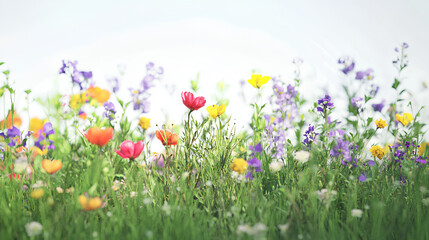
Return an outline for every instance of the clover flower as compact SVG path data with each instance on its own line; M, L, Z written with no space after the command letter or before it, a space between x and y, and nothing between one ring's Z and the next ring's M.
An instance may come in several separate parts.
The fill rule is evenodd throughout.
M303 164L307 162L309 160L310 154L308 151L304 151L303 150L295 152L294 157L299 163Z
M39 222L33 221L34 222L27 223L25 226L26 231L28 236L31 238L32 238L42 233L43 229L43 227Z

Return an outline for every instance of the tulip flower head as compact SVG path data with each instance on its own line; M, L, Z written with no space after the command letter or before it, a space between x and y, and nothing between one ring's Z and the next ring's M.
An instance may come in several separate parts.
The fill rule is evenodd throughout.
M174 133L172 133L167 130L162 130L160 131L156 131L155 133L157 138L161 141L163 145L176 145L178 140L178 135Z
M110 127L105 129L101 129L97 127L92 127L86 132L85 136L89 142L100 147L102 147L104 146L112 139L114 132L113 128Z
M252 74L251 79L248 80L249 83L254 87L259 89L263 85L267 83L271 78L268 76L263 76L260 74Z
M143 150L144 148L144 144L141 140L136 143L131 142L133 141L126 140L124 141L123 141L120 147L120 151L116 150L114 151L121 157L127 159L133 160L139 156Z
M197 110L204 106L206 102L205 98L201 96L197 97L194 97L193 93L189 92L182 92L181 96L182 98L183 104L187 107L192 111Z
M52 160L52 161L48 159L43 159L41 163L42 168L48 173L50 174L54 174L55 173L61 169L63 164L62 163L61 161L57 160Z

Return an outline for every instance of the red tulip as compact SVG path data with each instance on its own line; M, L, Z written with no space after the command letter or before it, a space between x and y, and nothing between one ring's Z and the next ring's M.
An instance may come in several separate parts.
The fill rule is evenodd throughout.
M89 129L85 135L89 142L95 145L102 147L104 146L112 139L114 132L113 128L110 127L105 129L104 130L97 127L93 127Z
M200 109L200 108L204 106L206 102L205 98L201 96L195 98L193 94L190 92L182 92L181 96L182 98L183 104L191 110L191 111Z
M116 150L114 150L119 156L123 158L127 158L131 160L133 160L139 156L143 150L144 148L144 144L142 140L138 141L137 143L133 143L133 142L129 140L126 140L122 142L120 147L120 151Z
M178 135L174 133L173 134L167 130L163 130L159 131L156 131L155 133L157 138L161 141L163 145L176 145L178 140Z

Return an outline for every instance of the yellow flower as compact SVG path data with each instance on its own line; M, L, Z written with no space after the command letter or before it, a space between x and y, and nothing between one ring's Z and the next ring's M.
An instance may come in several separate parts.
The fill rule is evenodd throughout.
M215 119L219 116L223 114L224 113L226 109L226 106L227 105L223 104L219 106L215 105L209 106L208 105L207 110L209 114L209 115Z
M94 210L98 209L102 204L102 200L99 197L91 198L88 199L86 196L82 195L80 195L78 199L79 203L80 203L81 207L87 211Z
M407 126L413 119L412 115L409 113L403 113L403 115L397 114L396 115L396 120L400 122L403 126Z
M388 126L386 122L387 121L385 121L381 119L377 120L376 119L375 123L377 126L377 128L381 128L382 129L387 126Z
M85 93L81 93L83 94L77 94L71 95L70 100L70 107L74 109L78 109L79 108L85 103L88 101L88 95Z
M31 118L30 121L29 131L31 131L35 133L37 133L41 128L42 130L42 128L44 124L44 120L40 119L35 117L36 118Z
M33 199L38 199L42 198L44 194L44 190L42 188L38 188L38 189L33 190L30 195Z
M372 146L370 150L371 154L375 157L379 158L380 160L383 157L384 153L384 149L381 147L377 145L373 146Z
M429 144L428 142L425 142L421 143L419 148L418 149L418 155L422 156L425 151L426 148Z
M260 74L252 74L251 79L248 80L248 81L252 86L256 88L260 88L260 87L268 82L271 78L268 76L263 76Z
M139 125L142 129L146 130L151 126L150 123L150 118L142 117L139 120Z
M248 164L247 163L244 159L240 158L235 158L230 166L232 170L240 174L244 173L247 168Z

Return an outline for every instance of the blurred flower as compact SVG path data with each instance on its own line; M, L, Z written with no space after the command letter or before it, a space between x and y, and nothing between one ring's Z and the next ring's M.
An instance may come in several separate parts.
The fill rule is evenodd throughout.
M138 123L141 128L145 130L146 130L151 126L150 123L150 118L142 117L139 119L139 123Z
M16 112L13 112L13 115L12 112L13 111L9 111L7 117L7 122L4 120L0 121L0 129L11 128L12 126L12 125L16 127L20 127L22 123L22 120ZM13 116L13 118L12 119L12 114ZM12 123L13 121L13 125Z
M114 132L113 128L110 127L105 129L101 129L97 127L92 127L86 132L85 136L89 142L100 147L102 147L106 145L113 137Z
M12 178L18 180L19 182L21 175L20 174L16 175L15 173L11 173L13 174L9 174L8 177L10 182Z
M397 114L396 115L396 120L400 122L403 126L407 126L413 119L412 115L409 113L403 113L403 115Z
M233 171L238 173L241 174L245 172L248 166L248 164L244 159L240 158L235 158L230 166L232 170Z
M161 141L163 145L176 145L178 140L178 135L174 133L172 133L167 130L163 130L159 131L157 130L155 133L156 137Z
M343 69L341 71L345 74L347 75L349 72L353 71L354 67L355 67L355 63L353 59L352 58L348 56L344 56L338 60L338 64L339 64L343 65Z
M376 145L374 146L372 146L370 150L371 154L375 157L376 157L380 159L383 157L384 153L383 148L379 147L381 146Z
M136 143L131 142L133 141L126 140L122 142L120 147L120 151L116 150L117 149L114 150L119 156L123 158L127 158L131 160L131 161L138 157L141 153L143 150L145 145L144 144L142 140L141 140Z
M352 217L356 217L361 218L363 213L363 211L359 209L352 209L351 211L351 215Z
M367 179L367 175L366 177L365 173L363 173L359 176L358 180L362 182L365 182Z
M206 102L205 98L201 96L197 97L193 97L195 96L190 92L182 92L182 94L181 95L183 104L187 107L192 111L197 110L204 106Z
M420 147L418 147L418 155L422 156L425 152L426 147L429 145L429 144L428 142L424 142L420 144Z
M105 110L105 113L104 111L103 116L108 118L109 120L113 120L115 117L115 115L114 115L116 112L114 104L111 102L105 102L103 105L103 106Z
M25 226L26 231L28 236L31 238L38 235L42 233L43 227L39 222L33 221L34 222L27 223Z
M263 76L260 74L252 74L251 79L248 80L249 83L255 88L259 88L263 85L267 83L271 78L268 76Z
M356 72L356 76L355 79L360 80L364 79L368 80L372 80L374 77L374 71L370 68L365 71L360 71Z
M85 93L71 95L70 98L69 104L71 108L75 109L79 109L84 104L89 101L88 93L87 92L83 92Z
M259 143L254 146L250 145L249 146L249 150L253 151L252 152L251 156L255 155L256 152L260 154L263 150L262 145Z
M299 162L303 164L307 162L309 160L310 154L309 152L301 150L302 151L299 151L295 152L295 159Z
M275 173L280 171L284 165L285 164L281 161L274 161L269 164L269 168L271 172Z
M78 114L80 119L85 120L87 119L87 114L81 110L79 110Z
M351 103L353 107L358 108L358 109L362 107L363 102L363 98L359 97L355 97L351 99Z
M381 128L382 129L386 127L387 126L388 126L386 122L386 121L383 120L383 119L379 119L375 121L375 123L377 126L377 128Z
M116 93L119 89L119 79L116 77L112 77L114 78L108 78L108 80L107 80L110 84L112 87L113 94L114 93Z
M34 199L38 199L42 198L44 194L44 190L42 188L38 188L34 190L30 193L30 196Z
M60 187L58 187L57 186L56 191L61 194L62 193L65 191Z
M98 87L95 87L91 86L87 91L89 96L94 99L99 103L102 104L109 100L110 96L110 92L108 90L102 89Z
M381 112L384 107L384 101L385 103L384 99L381 103L377 104L372 104L372 107L375 112Z
M36 117L35 118L31 118L30 121L29 127L29 131L31 131L34 133L32 134L37 134L42 128L44 124L44 120L40 119Z
M345 161L344 163L344 159L348 162L350 162L352 157L351 158L350 146L350 142L344 139L340 138L338 138L337 141L337 143L335 147L331 149L330 153L331 157L336 158L340 158L341 160L341 164L346 165L347 165Z
M89 198L84 195L80 195L78 198L79 204L80 202L81 207L87 211L95 210L101 207L102 203L102 201L99 197Z
M209 114L209 115L215 119L219 116L223 114L224 113L226 109L226 106L227 105L223 104L219 106L215 105L209 106L208 105L207 110Z
M58 171L62 168L62 162L58 160L52 160L52 161L48 159L44 159L41 161L41 165L42 167L47 173L52 174L56 173Z

